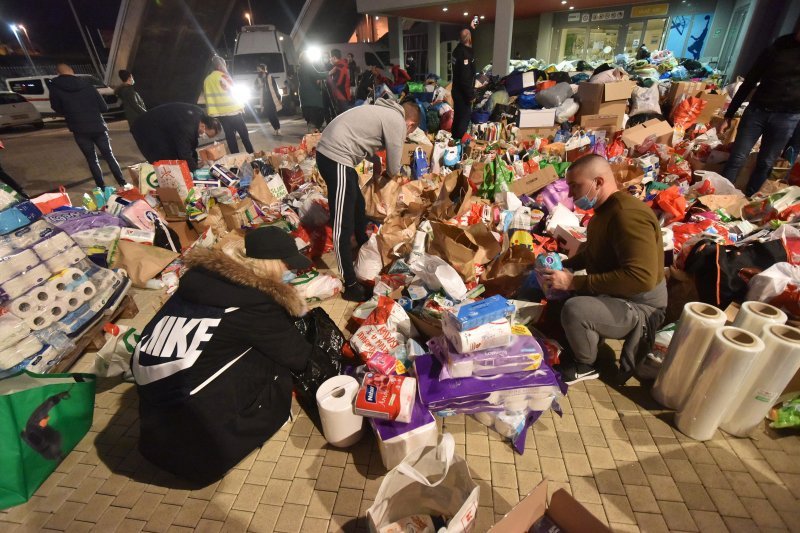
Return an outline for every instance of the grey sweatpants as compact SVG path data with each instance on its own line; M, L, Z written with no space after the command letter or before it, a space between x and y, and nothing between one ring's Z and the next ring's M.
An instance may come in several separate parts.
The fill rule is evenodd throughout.
M561 313L561 323L576 362L594 366L597 356L600 338L623 339L637 326L639 320L638 315L629 302L623 299L606 296L577 296L571 298L565 303Z

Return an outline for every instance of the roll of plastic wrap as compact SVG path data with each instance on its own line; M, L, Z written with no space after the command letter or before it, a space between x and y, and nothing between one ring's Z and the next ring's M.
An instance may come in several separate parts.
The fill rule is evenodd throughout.
M716 331L726 323L726 316L717 308L708 304L697 302L690 302L685 305L680 318L678 327L673 337L652 391L654 399L668 408L680 409L693 385L707 349L711 342Z
M0 350L4 350L16 344L30 334L31 330L20 318L10 313L5 313L0 316Z
M28 336L9 348L0 351L0 369L9 369L14 367L26 359L36 354L42 350L43 346L39 340L33 334Z
M25 322L32 331L36 331L44 329L48 327L58 320L45 313L40 313L26 318L25 317Z
M772 325L765 326L761 337L765 345L764 351L756 360L741 387L739 396L731 405L720 427L725 431L736 436L745 437L761 423L800 367L800 329L783 325Z
M779 309L771 305L762 302L754 301L748 301L743 303L733 323L733 327L738 327L746 330L760 337L765 326L775 324L785 324L787 320L787 315Z
M72 267L86 257L86 255L78 246L73 246L49 260L45 263L49 270L53 272L59 272L67 268Z
M351 376L341 375L327 380L321 385L316 394L316 398L322 424L323 434L327 442L333 446L340 447L347 447L357 442L362 437L363 417L353 413L353 401L359 389L359 382Z
M39 259L33 251L28 249L24 249L5 258L0 264L0 283L4 283L9 280L33 268L39 263Z
M697 379L681 410L676 414L676 425L681 432L694 439L702 441L711 439L731 406L741 394L741 387L753 363L765 347L764 341L750 332L736 327L723 327L715 333L714 338L709 346Z
M38 257L39 256L42 261L46 261L51 259L62 252L74 246L74 243L70 237L64 232L55 232L50 238L40 241L32 247Z
M36 266L32 269L0 285L0 290L5 294L7 299L14 299L29 291L34 287L42 283L50 277L51 273L44 265L41 264Z

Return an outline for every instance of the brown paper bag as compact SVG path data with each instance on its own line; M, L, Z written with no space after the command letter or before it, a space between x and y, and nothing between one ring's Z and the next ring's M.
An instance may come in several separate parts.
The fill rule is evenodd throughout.
M268 187L262 175L258 174L259 175L254 175L247 194L256 202L261 205L270 205L279 201L272 193Z
M617 185L621 188L626 188L630 186L640 184L644 176L644 172L642 168L637 165L630 164L612 163L611 165Z
M430 218L433 220L448 220L452 218L460 216L471 208L472 200L472 188L467 177L464 176L457 172L453 172L446 177L438 197L430 209Z
M386 219L377 235L378 246L384 266L389 266L399 257L406 256L411 250L411 244L415 235L417 227L417 221L416 217L410 216L401 216L395 215Z
M122 268L126 270L134 286L140 288L144 288L147 282L156 276L180 254L155 246L126 241L119 241L111 268Z
M445 224L440 222L432 222L433 234L429 252L445 260L452 265L465 281L472 281L475 277L475 264L486 264L500 252L500 246L487 227L482 223L476 224L467 228Z
M396 208L397 198L401 184L400 180L395 180L388 178L379 177L371 179L362 190L365 201L366 213L368 217L379 222L383 222L387 218L396 213Z
M488 268L481 279L486 288L486 296L500 294L507 298L512 298L522 284L525 278L534 267L535 253L525 246L517 245L511 247L498 257Z

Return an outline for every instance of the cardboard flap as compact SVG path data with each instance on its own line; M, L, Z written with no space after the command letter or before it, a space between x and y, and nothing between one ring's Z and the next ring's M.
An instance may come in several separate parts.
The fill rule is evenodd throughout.
M610 133L613 133L622 129L622 122L623 116L614 114L597 114L595 115L585 115L581 117L580 124L583 129L596 130L605 130Z
M524 498L515 506L499 521L490 529L490 532L505 533L516 533L529 531L534 523L545 514L547 507L547 480L545 479L538 485Z
M510 191L517 195L532 195L550 184L558 180L558 176L552 164L545 167L512 182L509 187Z
M629 80L622 80L624 81L612 82L603 84L604 86L604 101L626 100L630 98L633 90L637 83Z
M563 489L559 489L553 493L547 513L556 523L568 533L610 533L611 530L585 508L576 501L572 496Z
M652 119L628 129L625 129L622 135L622 140L627 147L631 148L640 144L652 135L655 135L659 144L671 144L671 140L673 133L673 128L665 121L656 119Z
M709 210L714 211L718 209L723 209L733 216L738 218L741 214L741 210L748 202L747 198L741 195L706 195L698 198L699 202L706 206Z

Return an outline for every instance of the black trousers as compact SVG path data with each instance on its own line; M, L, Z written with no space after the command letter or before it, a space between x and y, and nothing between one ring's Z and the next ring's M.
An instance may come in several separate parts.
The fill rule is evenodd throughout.
M317 152L316 161L321 175L327 186L329 207L333 232L333 245L338 265L346 287L357 282L352 257L351 239L354 234L359 245L364 244L367 240L366 230L367 220L365 209L365 201L360 189L358 175L354 168L342 165Z
M280 130L280 123L275 105L270 93L266 90L262 97L263 104L262 115L266 117L275 131Z
M237 132L242 141L246 152L252 154L254 151L243 115L244 114L240 113L236 115L215 117L219 119L224 131L229 153L234 154L239 152L236 136Z
M454 115L452 129L452 138L459 142L468 129L472 110L471 103L471 98L464 95L458 90L454 90L452 94L454 105Z
M311 106L302 106L303 116L307 123L313 126L317 129L321 129L325 121L325 109L321 107Z
M110 139L107 131L93 133L73 133L74 138L79 148L85 157L90 169L93 179L98 187L105 187L103 175L95 148L99 149L100 153L108 165L112 174L119 185L123 186L127 183L124 178L120 167L113 154L110 143Z
M24 198L28 198L28 196L20 185L9 175L3 170L2 166L0 166L0 182L1 182L7 185Z

